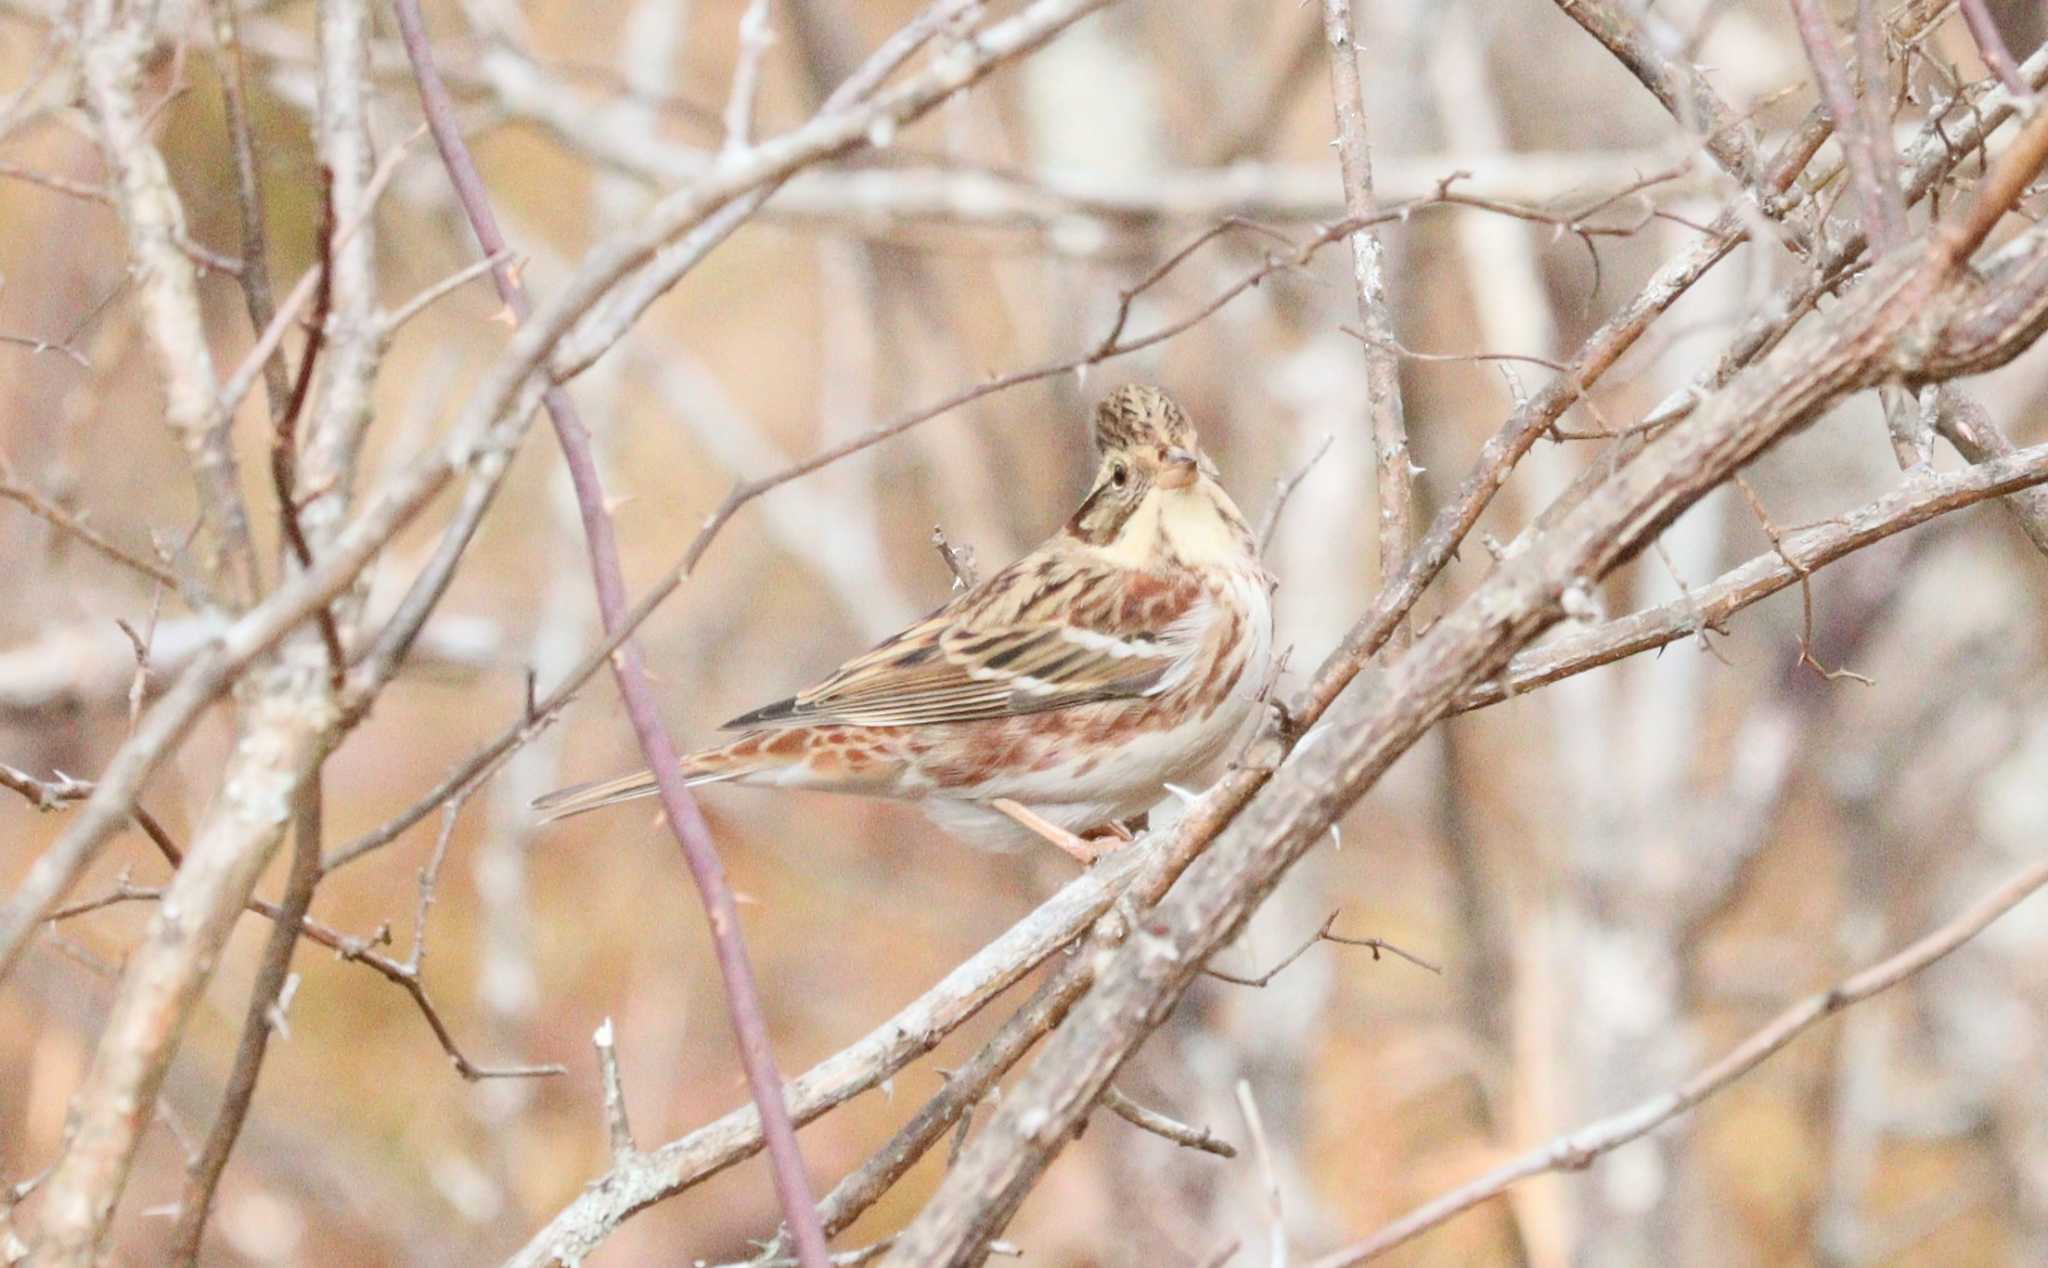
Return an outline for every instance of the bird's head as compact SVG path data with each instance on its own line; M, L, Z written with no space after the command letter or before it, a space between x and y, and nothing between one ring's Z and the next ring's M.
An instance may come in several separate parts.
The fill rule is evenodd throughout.
M1098 405L1093 419L1093 440L1101 459L1091 492L1068 526L1075 535L1095 545L1109 545L1140 522L1157 522L1158 516L1140 516L1139 511L1214 490L1215 468L1201 452L1193 425L1182 407L1157 387L1135 384L1117 388Z

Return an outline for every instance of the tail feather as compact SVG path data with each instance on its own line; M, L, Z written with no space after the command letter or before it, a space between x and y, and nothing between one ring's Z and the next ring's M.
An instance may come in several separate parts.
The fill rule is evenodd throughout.
M606 807L655 795L658 789L650 771L642 770L624 776L572 785L541 796L530 803L540 823L547 823ZM693 786L738 778L752 769L749 763L735 759L731 751L735 746L730 745L684 756L682 766L686 784Z
M605 807L653 795L657 789L651 772L643 770L625 776L573 785L549 793L534 800L530 805L537 813L539 822L546 823Z

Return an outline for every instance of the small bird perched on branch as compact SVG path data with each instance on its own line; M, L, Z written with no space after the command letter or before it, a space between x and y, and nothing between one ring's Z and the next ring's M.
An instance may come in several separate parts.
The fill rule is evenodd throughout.
M1114 391L1096 409L1092 439L1102 458L1092 489L1065 526L1046 543L806 690L725 723L739 738L681 759L689 782L806 788L917 800L945 827L977 844L1008 850L1042 837L1088 864L1107 838L1129 839L1120 824L1156 804L1166 784L1194 776L1218 756L1264 688L1272 650L1271 581L1244 518L1219 484L1184 410L1157 387L1131 385ZM550 820L653 794L653 776L644 772L549 793L533 804Z

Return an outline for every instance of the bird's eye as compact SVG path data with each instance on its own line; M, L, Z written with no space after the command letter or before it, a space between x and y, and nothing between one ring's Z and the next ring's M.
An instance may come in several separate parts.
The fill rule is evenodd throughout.
M1111 480L1114 485L1119 488L1125 487L1128 482L1128 469L1121 465L1112 467Z

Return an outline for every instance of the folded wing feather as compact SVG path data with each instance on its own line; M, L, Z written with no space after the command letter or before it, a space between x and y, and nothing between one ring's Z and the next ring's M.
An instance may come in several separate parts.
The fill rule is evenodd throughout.
M898 726L973 720L1039 712L1084 703L1159 694L1185 678L1214 614L1212 600L1199 593L1161 629L1126 629L1049 621L980 626L968 615L949 608L851 661L821 683L792 697L726 722L728 730L824 724ZM1068 613L1071 620L1086 621L1087 613Z

